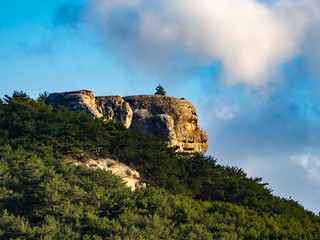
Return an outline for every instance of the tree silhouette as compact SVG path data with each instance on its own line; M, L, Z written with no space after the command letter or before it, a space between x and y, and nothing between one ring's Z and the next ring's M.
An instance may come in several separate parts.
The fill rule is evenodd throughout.
M25 102L32 99L30 99L30 98L25 92L21 91L14 91L11 98L9 95L5 95L4 102L9 103L12 101L21 102Z
M156 90L155 95L166 95L166 92L163 87L159 84L160 85L156 87Z
M45 103L45 101L49 94L49 92L45 91L42 93L40 93L37 99L37 102Z

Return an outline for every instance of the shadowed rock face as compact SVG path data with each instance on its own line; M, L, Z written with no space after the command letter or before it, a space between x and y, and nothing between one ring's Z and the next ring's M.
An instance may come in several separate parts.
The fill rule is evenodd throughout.
M104 116L109 120L113 120L118 121L123 123L125 127L129 128L131 124L132 118L133 113L129 103L125 102L120 96L105 96L101 97L96 97L95 101L98 112L102 114Z
M128 128L148 134L151 134L168 143L169 147L180 146L178 151L192 153L202 153L206 152L208 147L206 143L208 139L207 134L200 127L197 122L198 118L194 106L186 100L167 96L157 95L143 95L123 97L117 96L94 97L91 91L85 90L80 91L61 93L53 93L48 96L46 103L55 106L59 104L68 107L72 111L77 111L84 110L95 117L104 117L108 120L113 120L122 122Z

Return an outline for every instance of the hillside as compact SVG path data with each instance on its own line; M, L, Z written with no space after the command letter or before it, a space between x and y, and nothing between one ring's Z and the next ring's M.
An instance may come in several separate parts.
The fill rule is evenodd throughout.
M29 98L24 92L16 92L11 96L6 96L0 104L0 239L194 239L320 239L320 218L293 200L283 199L273 195L261 178L248 178L243 170L233 167L221 166L214 157L201 155L191 155L177 152L155 137L127 129L123 124L94 118L83 111L74 113L61 106L52 107L45 104L45 95L41 95L37 101ZM126 164L139 172L147 187L132 192L117 176L99 169L95 170L70 164L70 157L84 162L88 159L111 158Z

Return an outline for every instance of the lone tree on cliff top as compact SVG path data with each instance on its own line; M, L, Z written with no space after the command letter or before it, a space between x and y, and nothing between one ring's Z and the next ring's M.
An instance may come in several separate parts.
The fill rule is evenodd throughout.
M160 85L156 87L156 90L155 95L166 95L166 92L163 87L159 84Z

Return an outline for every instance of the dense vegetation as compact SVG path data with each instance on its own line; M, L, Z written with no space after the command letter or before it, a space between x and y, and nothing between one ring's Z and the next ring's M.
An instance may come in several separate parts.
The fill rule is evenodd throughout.
M303 209L297 202L273 196L261 178L249 179L241 169L219 165L214 158L201 155L194 156L179 154L154 137L126 129L121 124L92 118L84 112L73 113L60 106L54 108L44 104L45 95L41 95L37 101L30 99L24 92L16 92L11 96L6 96L0 104L0 239L194 239L320 239L320 218L312 213ZM127 164L140 172L148 187L131 192L119 178L106 171L88 169L82 166L73 166L67 159L71 157L84 161L89 158L111 157Z

